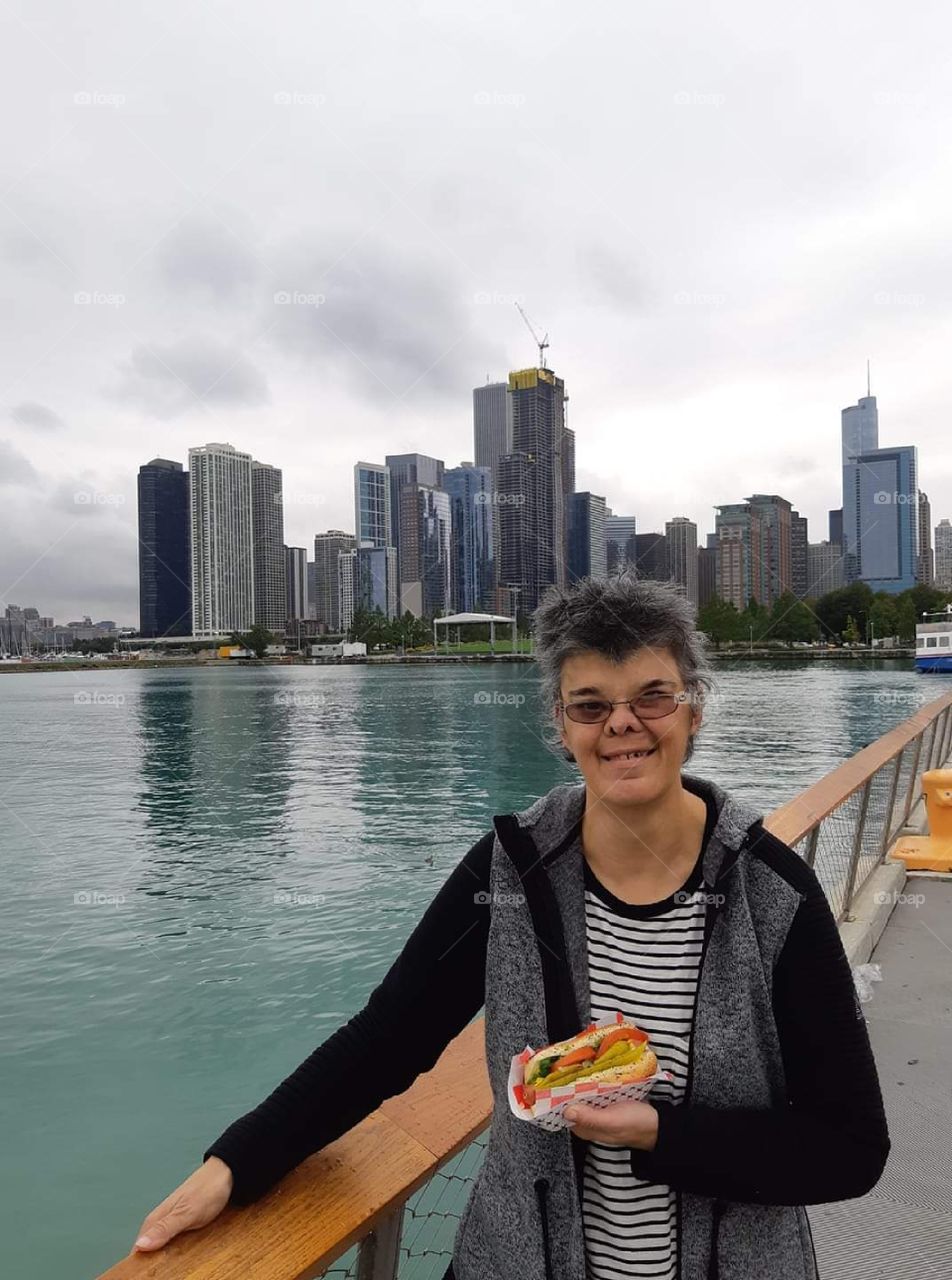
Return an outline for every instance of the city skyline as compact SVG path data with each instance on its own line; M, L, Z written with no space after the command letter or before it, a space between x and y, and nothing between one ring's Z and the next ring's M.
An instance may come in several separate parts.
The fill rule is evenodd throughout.
M448 461L470 460L471 389L531 362L536 354L514 302L550 337L549 361L571 387L568 422L578 439L576 491L600 494L653 530L677 513L709 531L713 503L756 490L787 495L816 531L839 501L837 415L865 389L867 358L881 409L881 439L917 443L920 476L936 521L952 512L952 466L943 375L950 317L941 226L951 189L941 145L951 116L941 52L952 15L881 50L883 25L849 4L816 40L811 5L784 36L785 65L807 67L808 81L776 68L776 38L753 5L694 15L687 40L681 15L614 6L609 41L599 18L557 2L540 14L489 1L476 22L460 5L386 9L371 27L345 6L324 15L321 46L277 40L270 12L237 0L208 27L189 13L77 11L51 0L37 26L14 19L5 33L7 90L21 106L7 126L0 231L7 293L18 302L0 321L1 598L45 600L61 616L136 616L135 481L138 467L151 456L183 458L195 440L228 440L285 468L285 540L307 547L317 530L349 526L345 486L356 454L377 460L396 447Z

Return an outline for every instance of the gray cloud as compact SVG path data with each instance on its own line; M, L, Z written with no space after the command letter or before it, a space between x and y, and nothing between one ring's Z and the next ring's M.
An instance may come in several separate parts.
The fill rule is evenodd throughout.
M168 420L204 407L252 407L270 402L270 395L266 378L239 347L204 335L193 339L183 338L172 344L140 345L134 348L128 360L120 365L120 381L110 393L117 401L133 405L149 415L162 420Z
M29 460L8 441L0 439L0 486L7 487L26 485L30 486L38 484L39 479L38 474Z
M67 424L53 411L46 406L35 402L22 402L10 410L10 416L18 424L25 427L34 427L44 432L64 430Z
M157 263L160 276L171 292L189 292L219 302L235 301L256 278L258 268L250 252L222 222L206 217L194 216L178 226L162 242L157 251Z

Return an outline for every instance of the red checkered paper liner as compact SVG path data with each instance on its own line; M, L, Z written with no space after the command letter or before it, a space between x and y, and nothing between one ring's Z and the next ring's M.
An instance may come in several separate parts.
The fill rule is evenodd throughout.
M536 1087L536 1102L530 1107L523 1101L524 1066L537 1051L527 1045L524 1050L511 1059L507 1093L510 1110L518 1118L553 1132L570 1127L561 1114L569 1103L577 1101L599 1108L621 1101L644 1099L656 1083L674 1079L669 1073L659 1068L654 1075L643 1080L620 1084L580 1081L549 1089ZM625 1020L624 1015L619 1012L612 1016L592 1023L595 1028L611 1028Z

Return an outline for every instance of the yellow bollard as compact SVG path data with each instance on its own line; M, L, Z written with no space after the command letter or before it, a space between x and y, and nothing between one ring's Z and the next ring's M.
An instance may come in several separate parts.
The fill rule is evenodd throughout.
M909 869L952 872L952 768L929 770L921 775L930 835L900 837L890 851L890 857L904 862Z

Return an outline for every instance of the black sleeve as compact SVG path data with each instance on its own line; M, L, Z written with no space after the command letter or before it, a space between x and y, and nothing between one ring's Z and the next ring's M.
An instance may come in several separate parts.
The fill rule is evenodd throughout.
M466 853L440 889L382 981L370 995L364 1007L335 1032L253 1110L233 1122L203 1155L220 1157L231 1169L234 1181L230 1204L247 1204L260 1197L294 1167L362 1121L386 1099L405 1091L421 1073L432 1068L450 1041L469 1024L484 1004L486 949L489 927L489 872L494 836L491 831Z
M787 1083L788 1105L774 1109L738 1109L658 1103L659 1129L653 1152L631 1150L631 1165L634 1176L710 1197L766 1204L809 1204L838 1201L863 1195L877 1183L891 1149L881 1093L864 1017L835 920L814 873L803 866L805 894L775 967L773 1001Z

